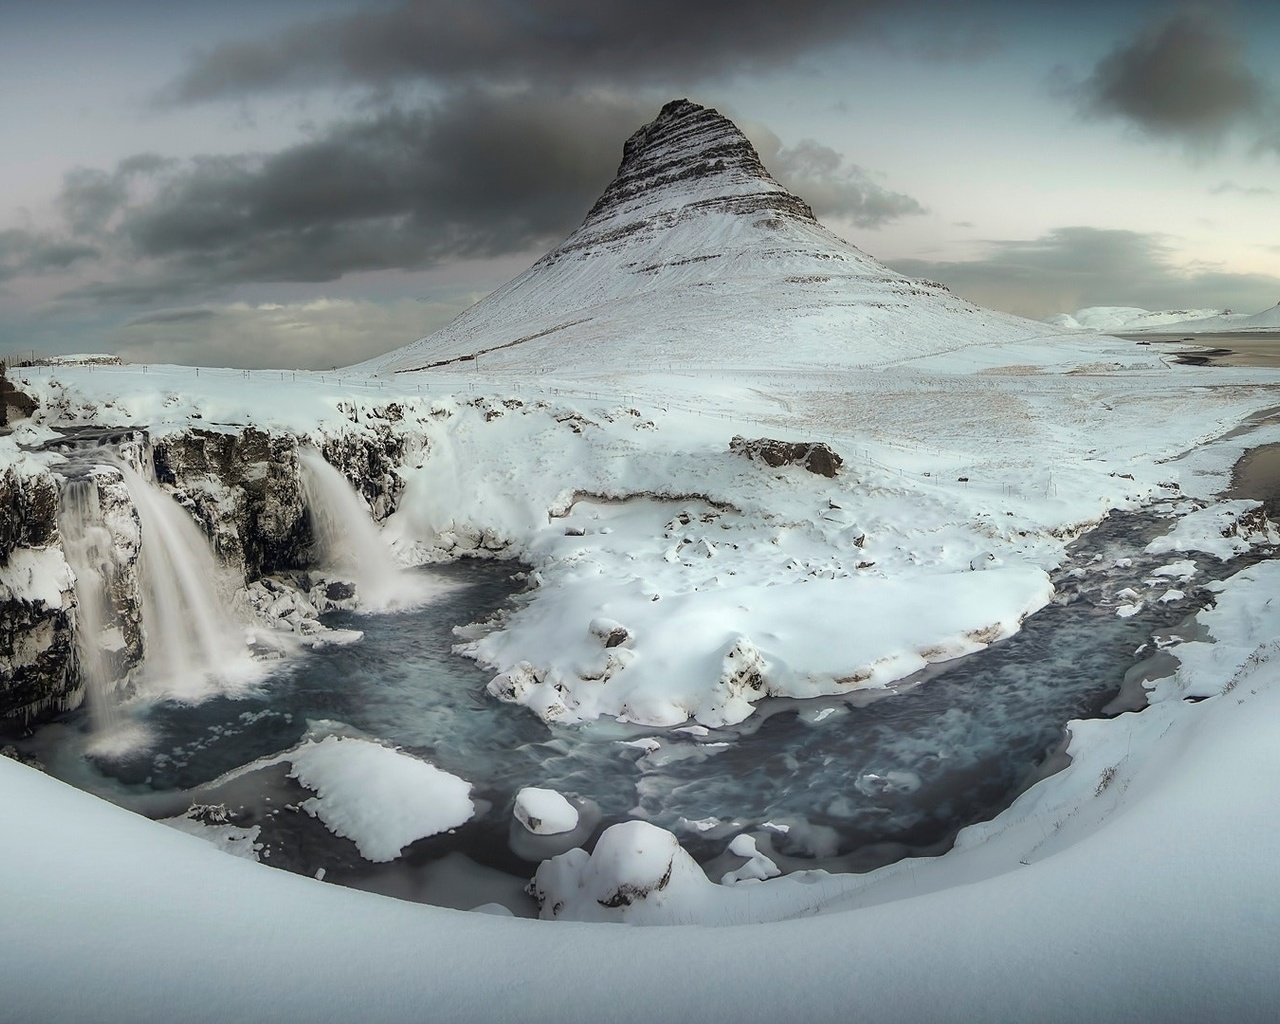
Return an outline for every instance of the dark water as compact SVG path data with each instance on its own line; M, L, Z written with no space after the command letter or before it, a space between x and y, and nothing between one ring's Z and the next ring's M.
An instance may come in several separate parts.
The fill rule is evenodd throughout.
M1059 596L1008 640L883 691L817 701L768 701L742 727L701 735L600 723L548 728L523 708L500 704L483 692L490 674L453 652L454 626L486 618L522 587L511 563L471 562L422 570L455 585L432 604L401 615L331 615L328 624L365 630L363 642L299 656L248 697L152 706L140 711L155 739L150 750L127 760L96 763L90 785L109 797L144 807L147 794L172 795L151 813L177 814L190 802L226 803L238 823L260 825L269 863L377 890L466 907L497 898L511 904L541 858L586 841L615 821L639 815L674 831L694 856L710 860L737 832L771 823L789 868L813 862L863 869L915 850L941 850L963 825L989 817L1007 804L1061 738L1068 719L1097 715L1116 693L1153 631L1174 626L1205 602L1200 586L1241 566L1199 558L1200 571L1188 586L1153 578L1150 571L1176 558L1143 556L1143 545L1170 525L1153 513L1114 515L1072 547L1070 561L1054 576ZM295 805L307 796L279 765L211 786L225 772L291 748L310 730L365 734L400 746L471 782L481 812L455 833L419 840L392 866L373 865ZM510 825L513 794L528 784L546 786L583 799L585 827L568 839L530 841ZM1126 586L1139 592L1144 607L1129 619L1115 614ZM648 754L621 741L655 737L661 747ZM1154 599L1176 585L1186 599L1162 605Z

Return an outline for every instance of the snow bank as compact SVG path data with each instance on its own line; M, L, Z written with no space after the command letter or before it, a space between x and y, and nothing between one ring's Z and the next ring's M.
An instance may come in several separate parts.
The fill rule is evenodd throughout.
M1169 533L1150 541L1145 550L1152 554L1194 551L1208 553L1224 561L1248 550L1259 543L1280 543L1280 536L1274 524L1267 519L1260 502L1246 499L1239 499L1220 502L1190 511L1180 517Z
M630 924L727 923L749 920L752 914L752 894L761 890L736 884L748 879L758 880L779 874L777 867L757 850L751 837L739 836L730 847L734 854L747 859L743 867L726 876L726 884L714 884L671 833L643 821L629 821L612 826L603 833L590 854L579 848L543 862L529 887L539 902L541 918L594 922L625 922ZM769 894L757 903L757 910L769 915L782 905L811 896L814 882L827 878L825 872L801 872L776 881Z
M473 816L475 808L469 797L470 784L406 753L361 739L331 736L319 741L307 741L286 756L293 766L289 775L317 794L301 804L303 809L319 818L334 834L353 840L364 858L377 862L393 861L409 843L462 825Z
M1268 561L1243 570L1224 584L1210 584L1218 593L1217 604L1197 614L1197 622L1207 633L1208 639L1179 644L1174 651L1179 663L1175 675L1155 681L1150 699L1155 701L1187 698L1203 698L1229 694L1258 674L1280 654L1280 572L1280 563Z
M734 724L751 715L754 702L765 696L808 697L891 683L933 662L954 658L1014 633L1023 617L1047 603L1053 591L1043 570L1023 568L932 575L926 601L918 588L903 581L872 578L813 579L711 588L652 600L653 590L642 580L621 584L601 581L590 589L560 587L515 613L502 631L483 637L468 649L501 672L489 687L494 696L528 706L547 719L588 719L607 714L644 725L677 725L690 717L707 726ZM630 639L612 649L599 642L590 625L601 613L624 624Z

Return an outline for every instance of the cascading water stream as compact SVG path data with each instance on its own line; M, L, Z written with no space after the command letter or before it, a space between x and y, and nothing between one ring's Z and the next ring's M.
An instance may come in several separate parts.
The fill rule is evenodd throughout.
M178 698L194 699L206 695L217 682L243 678L250 665L243 631L230 610L229 598L234 584L215 558L208 540L183 508L122 458L111 461L121 474L139 515L142 537L140 564L145 650L142 678Z
M60 496L59 522L66 558L74 573L77 608L76 644L80 671L85 686L95 753L114 756L138 745L145 737L120 709L121 694L127 690L153 697L194 701L256 679L261 673L247 646L245 632L230 603L235 583L215 558L210 543L188 513L115 447L75 440ZM150 466L144 439L139 453L143 466ZM110 508L103 508L107 493L112 493Z
M120 728L120 717L116 702L117 674L105 647L110 641L106 623L110 583L115 570L113 538L104 524L96 482L91 475L65 480L60 497L59 524L66 558L74 573L77 602L77 653L94 732L99 735L112 734Z
M356 598L363 611L386 611L409 607L429 597L428 587L421 576L407 573L398 566L372 519L367 505L341 472L327 462L316 449L300 448L298 453L304 496L321 566L349 578L356 585Z

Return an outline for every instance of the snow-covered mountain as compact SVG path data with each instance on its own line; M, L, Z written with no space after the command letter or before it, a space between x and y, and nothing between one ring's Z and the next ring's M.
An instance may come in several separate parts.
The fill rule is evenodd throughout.
M480 360L485 369L652 370L691 366L776 367L867 366L978 344L1044 335L1044 326L974 306L935 283L912 280L889 269L819 224L808 205L773 179L742 132L718 111L677 99L627 139L618 173L577 230L528 270L431 335L361 366L368 371L401 372Z
M1048 317L1045 322L1065 330L1104 332L1127 331L1146 329L1160 329L1193 321L1200 321L1220 316L1222 311L1218 309L1186 309L1153 311L1140 307L1116 306L1094 306L1080 309L1072 313L1062 313Z
M1166 330L1194 333L1272 332L1280 330L1280 303L1256 314L1238 314L1229 312L1207 318L1177 322L1169 326Z
M1148 332L1156 334L1173 333L1212 333L1280 330L1280 303L1257 314L1244 314L1216 309L1188 309L1151 311L1138 307L1088 307L1071 314L1059 314L1046 318L1047 323L1064 330L1102 332Z

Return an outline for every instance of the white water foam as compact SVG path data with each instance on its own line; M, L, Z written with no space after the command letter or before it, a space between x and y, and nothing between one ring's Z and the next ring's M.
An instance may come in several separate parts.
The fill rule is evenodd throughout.
M311 448L299 448L299 458L304 496L322 568L336 573L355 584L357 601L361 610L379 612L402 610L423 604L440 592L440 586L400 567L378 529L364 500L341 472L326 461L319 451Z
M103 520L96 482L90 476L66 481L60 497L59 524L65 555L74 573L77 604L76 644L81 677L86 687L87 701L94 733L100 735L114 733L121 724L116 699L117 680L104 645L109 642L106 625L106 614L109 602L108 585L115 568L113 539Z

